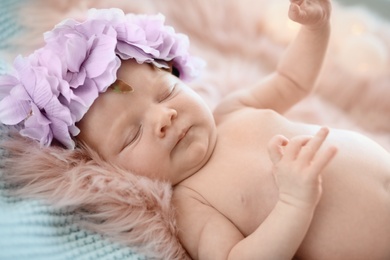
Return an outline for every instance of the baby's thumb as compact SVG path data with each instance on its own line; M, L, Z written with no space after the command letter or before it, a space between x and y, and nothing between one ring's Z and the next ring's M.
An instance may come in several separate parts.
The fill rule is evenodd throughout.
M268 143L268 152L270 156L271 161L275 164L280 161L283 156L284 151L283 147L287 145L289 141L287 138L281 135L277 135L273 137L272 137Z

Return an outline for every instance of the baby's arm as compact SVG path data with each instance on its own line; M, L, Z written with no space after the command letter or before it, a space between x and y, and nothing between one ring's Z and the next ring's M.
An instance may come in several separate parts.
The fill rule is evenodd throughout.
M330 0L290 0L289 18L301 24L301 28L295 40L291 42L278 64L276 71L267 78L262 80L253 87L248 90L243 90L231 95L226 100L216 112L225 113L234 110L241 105L258 108L268 108L273 109L280 113L284 112L312 91L314 87L322 65L327 48L330 32L330 24L329 19L331 11L331 5Z
M277 136L272 139L269 144L269 151L271 159L274 165L274 172L279 190L279 200L270 214L264 222L258 227L256 231L236 245L231 252L232 259L240 259L240 256L253 253L253 255L248 255L248 259L292 259L303 240L309 228L314 212L322 193L321 178L321 172L332 159L336 153L336 149L333 147L320 150L321 147L329 132L328 128L322 128L314 137L304 136L299 136L289 140L281 136Z

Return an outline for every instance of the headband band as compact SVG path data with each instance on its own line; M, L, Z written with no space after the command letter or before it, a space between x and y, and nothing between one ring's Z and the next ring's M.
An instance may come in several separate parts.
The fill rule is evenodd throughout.
M72 20L66 20L59 24L52 30L44 34L45 46L26 57L16 56L13 73L0 76L0 122L7 125L21 125L20 134L39 141L42 146L49 146L55 139L70 150L76 146L72 138L80 133L75 123L81 120L99 94L106 91L109 86L115 82L117 71L121 64L121 60L134 59L139 63L152 63L159 67L167 67L167 62L171 62L173 67L178 70L181 80L188 81L196 77L204 63L199 59L188 54L189 42L187 35L176 33L172 27L164 25L165 19L163 15L146 15L124 14L122 10L113 8L100 10L94 9L89 10L87 18L83 23Z

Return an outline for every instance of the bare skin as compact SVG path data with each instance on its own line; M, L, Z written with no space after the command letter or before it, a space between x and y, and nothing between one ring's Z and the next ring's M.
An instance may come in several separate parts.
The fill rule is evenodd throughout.
M276 72L252 87L227 96L212 114L193 91L170 73L145 64L140 65L132 61L123 62L117 76L134 90L130 93L122 94L110 91L100 95L79 125L81 132L79 139L94 149L105 159L127 170L152 178L171 181L173 188L173 203L177 210L177 220L180 240L193 259L313 259L320 260L357 259L390 260L390 154L379 145L367 138L352 132L293 122L284 118L282 114L312 91L325 55L330 31L329 21L331 6L329 0L292 0L289 15L291 19L302 24L301 32L291 44L280 62Z
M269 110L263 111L243 109L218 127L218 141L213 155L205 167L196 174L176 186L174 195L179 214L180 237L194 259L251 259L255 249L263 252L274 249L263 259L291 259L293 255L279 256L291 245L291 241L299 243L296 259L390 259L390 197L389 193L390 169L390 155L378 145L362 136L339 130L332 129L322 149L336 145L338 150L337 155L321 173L323 178L321 199L315 209L303 206L295 206L295 202L302 203L301 200L288 202L285 209L280 192L282 183L299 186L296 188L304 193L304 183L294 175L287 175L291 180L281 180L278 185L273 175L273 164L267 151L267 143L276 135L282 134L290 140L300 140L302 134L314 135L320 127L294 123ZM299 236L282 233L283 237L279 237L279 229L287 223L298 224L297 218L301 220L306 217L310 227L301 242ZM298 212L289 212L294 210L299 208ZM265 227L266 220L269 226Z

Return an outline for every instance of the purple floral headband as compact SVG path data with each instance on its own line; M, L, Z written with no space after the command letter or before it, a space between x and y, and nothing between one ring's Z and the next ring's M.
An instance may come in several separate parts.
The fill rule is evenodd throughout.
M188 54L189 42L187 35L176 33L173 28L164 25L164 16L160 14L156 15L146 15L124 14L122 10L113 8L100 10L92 9L88 12L88 17L83 23L72 20L66 20L59 24L51 31L44 34L45 46L26 57L18 56L14 62L14 71L10 74L0 76L0 122L7 125L22 125L20 131L22 135L39 141L42 146L49 146L54 139L70 149L76 147L72 137L78 135L80 131L75 124L83 117L99 94L106 91L109 86L116 81L116 73L121 64L121 60L134 59L139 63L152 63L159 67L165 67L168 61L172 62L172 66L177 69L182 80L187 81L196 77L203 64L202 60Z

